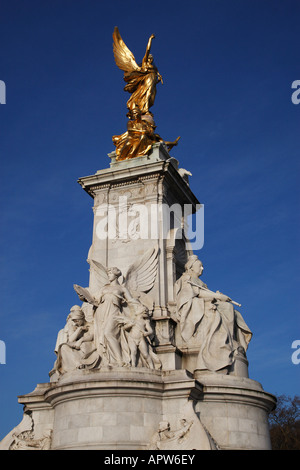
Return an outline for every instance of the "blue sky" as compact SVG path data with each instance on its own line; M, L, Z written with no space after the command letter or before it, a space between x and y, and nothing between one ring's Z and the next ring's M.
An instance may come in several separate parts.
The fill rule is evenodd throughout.
M198 254L205 267L203 279L211 289L222 291L241 303L243 316L254 334L248 352L250 378L261 382L265 390L272 393L294 395L299 393L299 366L291 362L291 343L299 338L299 140L300 106L292 103L292 81L300 80L299 49L299 2L288 0L186 0L182 2L154 0L150 3L137 1L47 0L2 0L0 22L1 59L0 64L0 79L6 83L6 105L0 106L0 165L2 180L0 190L1 225L0 230L1 269L0 338L6 345L6 364L0 365L0 439L22 420L22 407L17 402L17 396L32 391L37 383L46 382L55 358L53 351L58 330L63 326L70 307L78 301L72 284L88 285L88 266L85 260L92 240L93 201L77 184L77 179L109 166L108 153L114 150L111 137L125 131L127 94L123 90L123 74L115 65L112 50L112 32L115 25L138 61L142 59L149 35L155 33L152 52L165 84L159 86L153 111L159 134L168 141L181 136L180 144L171 153L191 174L190 187L205 206L205 244Z

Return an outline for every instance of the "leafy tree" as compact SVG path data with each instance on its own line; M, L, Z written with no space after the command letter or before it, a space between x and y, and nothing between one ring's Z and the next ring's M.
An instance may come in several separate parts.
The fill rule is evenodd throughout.
M300 396L291 397L284 395L279 395L277 398L277 407L271 412L269 416L270 435L273 450L300 450Z

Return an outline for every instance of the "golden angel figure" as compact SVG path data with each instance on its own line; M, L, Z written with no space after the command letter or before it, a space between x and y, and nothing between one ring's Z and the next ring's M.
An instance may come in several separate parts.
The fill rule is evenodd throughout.
M162 78L158 71L158 70L153 61L153 57L150 53L152 41L155 36L151 35L148 41L145 54L143 59L141 65L137 64L134 56L122 39L119 32L118 27L115 27L113 34L113 50L116 64L124 73L124 79L126 83L124 90L130 92L131 96L127 103L127 107L130 112L135 108L138 107L142 115L147 114L151 114L148 109L153 106L156 94L156 84L159 82L163 83Z

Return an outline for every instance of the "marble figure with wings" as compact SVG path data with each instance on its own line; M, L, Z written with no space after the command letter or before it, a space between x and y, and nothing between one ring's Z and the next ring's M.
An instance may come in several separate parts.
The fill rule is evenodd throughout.
M88 321L93 321L94 325L94 335L95 345L99 354L102 359L102 365L116 365L123 366L125 363L121 338L121 325L120 316L131 318L135 318L136 312L141 310L141 306L147 313L153 309L153 301L148 293L152 288L154 284L157 272L158 262L158 248L152 248L145 253L143 257L130 266L125 277L117 267L107 268L97 261L90 259L88 261L98 283L97 290L92 292L89 288L83 288L75 284L74 288L80 298L83 302L82 310L84 311Z

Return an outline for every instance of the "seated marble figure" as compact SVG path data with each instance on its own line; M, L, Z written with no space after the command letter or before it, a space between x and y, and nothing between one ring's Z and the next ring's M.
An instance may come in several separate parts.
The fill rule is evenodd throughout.
M227 373L233 365L238 355L246 356L246 352L253 333L246 324L241 314L234 306L240 306L229 297L218 291L214 292L208 289L206 284L199 278L203 272L203 265L196 255L191 255L185 266L185 271L175 284L177 312L181 336L187 346L193 338L193 344L197 344L199 351L195 370L202 371L222 371Z

